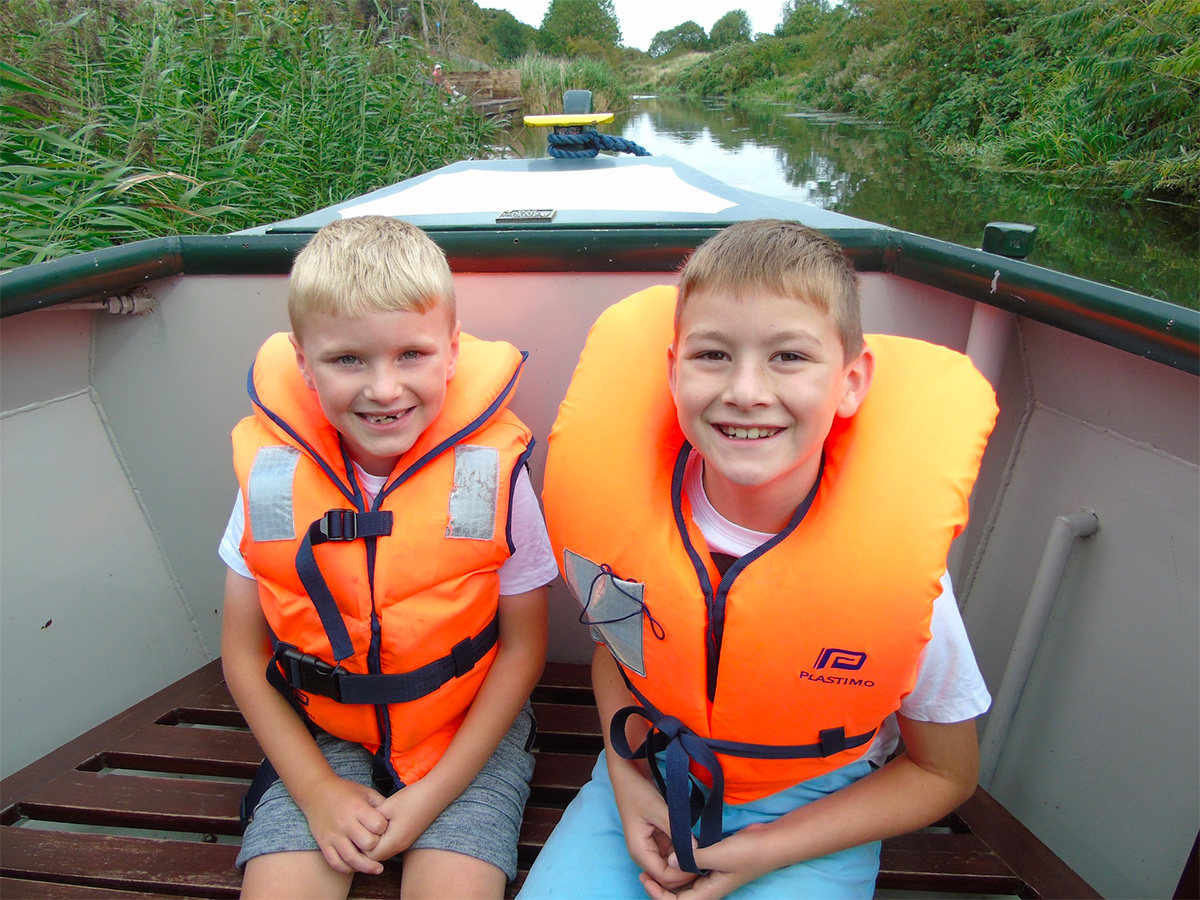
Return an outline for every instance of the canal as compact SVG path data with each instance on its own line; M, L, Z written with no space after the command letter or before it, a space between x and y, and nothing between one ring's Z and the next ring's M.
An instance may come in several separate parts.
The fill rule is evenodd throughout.
M969 246L978 246L989 221L1023 222L1039 227L1030 262L1195 308L1200 300L1200 210L1153 200L1125 200L1119 192L1054 183L1054 179L964 167L939 157L907 132L878 124L792 110L787 106L767 105L746 109L719 102L640 97L605 130L638 143L655 155L670 155L722 181L754 192L806 202L845 214ZM544 130L528 129L516 136L517 150L527 156L545 156Z

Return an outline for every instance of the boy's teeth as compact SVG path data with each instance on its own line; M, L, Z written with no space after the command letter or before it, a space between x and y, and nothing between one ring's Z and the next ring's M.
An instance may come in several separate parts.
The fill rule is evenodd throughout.
M755 427L747 428L743 428L728 426L722 426L723 433L727 436L742 439L756 439L771 436L777 433L781 429L775 428L759 428Z
M365 419L370 422L378 424L396 420L397 416L395 415L384 415L380 416L365 414L363 414Z

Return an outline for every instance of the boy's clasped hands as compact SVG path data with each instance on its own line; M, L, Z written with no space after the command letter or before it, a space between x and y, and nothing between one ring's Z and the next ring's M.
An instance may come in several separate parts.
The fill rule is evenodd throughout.
M344 874L355 872L378 875L383 869L382 862L407 849L441 811L427 801L428 779L423 779L386 798L376 790L330 773L328 778L315 785L309 803L299 803L325 859L332 868Z
M770 829L768 825L751 825L706 848L700 848L693 837L693 855L702 874L690 873L681 869L671 841L667 804L648 777L638 772L638 767L627 765L630 778L618 777L614 779L614 789L631 858L642 870L639 879L648 896L656 900L678 897L699 900L722 898L739 886L750 882L775 868L761 861L762 845L751 834Z

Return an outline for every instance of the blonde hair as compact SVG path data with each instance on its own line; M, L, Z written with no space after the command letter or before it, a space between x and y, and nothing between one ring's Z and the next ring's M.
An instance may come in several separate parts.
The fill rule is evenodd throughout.
M682 312L690 296L695 292L720 293L739 300L757 291L796 299L820 310L833 319L847 361L857 356L863 347L860 305L856 273L839 244L823 234L796 222L764 219L735 223L703 243L688 259L681 270L675 316L675 333L677 339Z
M456 318L453 279L443 251L421 229L400 220L382 216L362 216L336 220L319 229L294 260L288 287L288 312L293 331L299 333L306 317L314 313L355 319L372 312L403 311L425 312L439 304L447 308L452 328Z

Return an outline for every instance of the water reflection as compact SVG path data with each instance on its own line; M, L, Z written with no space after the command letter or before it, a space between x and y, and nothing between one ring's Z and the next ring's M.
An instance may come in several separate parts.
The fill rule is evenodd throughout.
M1177 303L1197 306L1200 277L1200 233L1198 211L1150 201L1124 202L1112 193L1055 185L1005 173L977 172L934 157L906 133L866 122L802 113L778 105L747 110L718 104L643 97L610 128L658 155L670 155L724 182L759 193L795 200L965 245L978 246L988 221L1014 221L1035 224L1040 229L1030 262L1101 281ZM524 155L546 155L541 131L522 138Z

